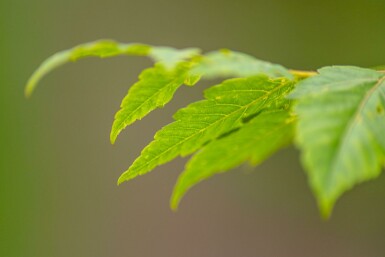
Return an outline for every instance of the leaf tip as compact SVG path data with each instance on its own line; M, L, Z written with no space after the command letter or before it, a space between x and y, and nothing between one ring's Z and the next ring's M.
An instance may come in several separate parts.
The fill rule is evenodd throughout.
M48 58L37 68L29 79L25 88L24 95L25 93L26 98L29 98L42 78L52 71L68 62L70 60L69 57L69 50L65 51L62 51L55 54Z
M114 121L115 122L113 122L110 134L110 141L112 145L116 142L117 138L122 130L121 125L117 120L116 117Z
M29 82L28 82L24 90L24 94L25 98L29 99L31 96L34 90L34 86L35 87L33 83Z
M336 201L335 199L330 199L331 198L327 199L318 199L318 204L320 212L322 219L326 221L330 219L334 206L334 205Z
M113 146L115 143L117 138L117 134L113 131L111 131L110 136L110 142Z
M122 173L118 179L117 184L118 186L123 183L123 182L128 181L133 179L139 175L141 175L137 172L133 172L130 167L129 169Z
M175 212L178 211L179 204L181 199L181 196L175 193L177 192L174 191L172 196L171 197L170 202L170 206L171 210Z
M320 209L320 211L322 219L326 221L330 219L332 212L332 208L333 210L332 206L321 206Z
M173 212L177 212L178 211L179 203L178 202L176 203L171 201L170 203L170 207Z
M186 187L186 186L183 182L183 178L180 176L175 186L174 187L172 195L170 199L170 208L175 212L178 210L180 203L183 198L189 189L191 187Z
M126 172L122 174L118 179L117 184L118 186L122 184L122 183L126 181L126 180L125 176Z

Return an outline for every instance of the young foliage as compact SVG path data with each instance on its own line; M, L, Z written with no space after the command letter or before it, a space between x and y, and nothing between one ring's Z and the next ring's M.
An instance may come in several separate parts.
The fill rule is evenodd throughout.
M149 56L156 62L154 66L143 71L139 77L139 81L132 86L122 101L120 110L116 113L110 137L113 144L121 131L153 110L162 107L172 99L177 89L183 85L193 86L201 79L232 78L208 89L204 93L205 99L191 104L177 111L174 117L175 121L159 130L155 135L154 140L145 147L140 155L120 177L118 183L143 175L179 156L185 156L195 153L178 179L171 200L171 208L176 209L183 195L196 184L216 174L227 171L247 161L252 165L257 165L283 147L295 142L302 153L302 160L308 176L310 185L317 199L323 217L329 216L336 201L344 192L361 182L377 177L384 165L385 157L385 72L347 66L336 66L321 68L317 72L289 70L280 65L259 60L243 53L221 50L202 55L199 49L189 48L180 50L167 47L158 47L141 44L122 44L108 39L81 45L54 55L43 62L27 83L26 96L30 95L43 76L65 63L92 56L104 58L121 55Z

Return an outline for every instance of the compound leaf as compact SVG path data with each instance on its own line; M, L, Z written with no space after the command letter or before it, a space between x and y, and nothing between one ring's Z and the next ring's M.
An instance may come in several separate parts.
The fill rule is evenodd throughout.
M380 174L382 165L384 164L385 148L384 134L385 128L385 78L383 74L371 70L353 67L328 67L320 70L320 74L304 81L298 85L291 97L299 99L295 110L299 117L297 132L297 142L303 153L303 161L306 166L311 186L317 198L322 213L325 218L329 216L336 201L344 192L359 183L376 177Z
M58 52L44 61L32 75L28 81L25 90L25 94L27 97L31 95L38 83L42 78L53 70L69 62L73 62L86 57L97 57L104 58L122 55L149 56L157 62L161 62L168 70L174 68L177 63L185 59L188 59L199 54L200 50L195 48L191 48L179 50L168 47L156 47L138 43L126 44L110 40L101 40L93 42L82 44L70 49Z
M294 125L295 117L291 116L287 110L273 110L264 112L254 118L235 132L221 139L217 140L211 142L200 151L193 156L187 164L185 170L179 177L174 190L171 200L171 208L176 210L181 199L190 188L200 182L218 173L222 173L239 165L248 160L253 165L259 164L281 148L291 143L294 135Z
M179 156L186 156L202 148L191 160L177 182L171 204L174 209L187 190L197 183L217 173L223 172L248 160L254 165L264 160L274 152L291 141L293 134L292 129L296 119L289 114L290 100L286 99L298 79L313 76L301 81L289 97L296 100L295 110L298 117L298 123L296 127L296 142L302 150L302 159L322 213L325 217L329 216L336 201L343 193L359 183L377 177L380 173L385 161L385 72L349 66L332 66L319 69L318 73L289 70L280 65L262 61L242 53L223 50L200 55L200 49L192 48L178 50L170 47L158 47L142 44L125 44L110 40L102 40L79 45L70 49L56 53L41 64L28 81L25 90L26 96L30 96L41 79L51 71L66 63L93 56L103 58L121 55L149 56L156 62L155 66L142 72L137 83L133 85L122 102L121 109L117 112L111 132L112 144L124 128L156 108L162 107L171 100L175 92L182 84L193 85L201 78L238 77L224 82L205 91L206 100L198 101L178 111L174 116L175 121L157 132L153 140L142 152L127 171L122 174L118 181L120 183L146 173L158 166L168 162Z
M219 85L212 87L205 91L206 100L199 101L188 106L178 111L174 116L176 121L166 126L155 134L154 140L143 150L141 154L134 162L129 169L122 174L118 181L119 184L125 181L146 173L158 166L170 161L178 156L185 156L194 152L208 142L229 131L242 125L242 120L272 106L283 106L287 101L283 99L292 88L293 83L285 79L278 79L272 80L265 76L254 76L256 77L234 79L228 80Z

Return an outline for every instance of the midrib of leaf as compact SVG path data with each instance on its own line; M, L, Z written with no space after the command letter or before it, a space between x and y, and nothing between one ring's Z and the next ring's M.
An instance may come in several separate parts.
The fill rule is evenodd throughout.
M331 170L335 171L336 164L340 158L341 154L343 153L342 150L346 144L349 138L351 138L353 129L360 121L361 120L362 122L362 116L361 114L369 100L375 92L382 84L385 80L385 76L384 78L379 79L377 83L365 94L365 96L358 106L352 118L345 129L346 133L342 133L343 137L338 141L341 142L337 144L337 152L335 156L332 161ZM330 181L330 178L333 174L333 172L329 172L327 177L327 181Z
M199 134L213 126L223 121L230 116L242 111L242 113L237 120L234 121L234 123L241 118L243 114L247 111L247 107L248 108L254 104L262 99L266 99L269 95L273 93L279 89L287 85L288 84L282 83L281 83L272 90L265 93L267 94L256 99L248 104L244 106L239 105L235 104L217 104L220 105L231 105L236 106L241 108L227 115L225 115L220 119L218 120L213 123L211 123L206 127L204 129L200 129L198 132L193 134L181 141L171 147L168 148L164 151L148 161L144 164L143 164L136 168L139 171L150 163L158 159L171 150L180 145ZM140 172L136 174L132 174L130 177L130 170L128 170L122 174L119 178L118 181L118 185L127 180L129 180L138 175L140 175ZM261 90L255 90L257 91L255 92L259 91Z

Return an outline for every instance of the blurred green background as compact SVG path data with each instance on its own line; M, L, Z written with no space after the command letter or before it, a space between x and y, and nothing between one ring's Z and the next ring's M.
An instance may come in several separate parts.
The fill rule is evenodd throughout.
M320 217L299 162L298 151L292 148L283 151L256 169L244 167L214 178L198 186L187 195L177 213L170 211L168 204L173 185L185 161L181 159L159 168L153 173L117 187L116 179L130 164L159 128L171 121L172 112L190 102L201 98L201 91L211 83L202 83L193 88L182 88L169 106L156 112L124 131L114 146L109 145L109 131L113 116L130 85L134 83L140 70L152 64L149 60L139 58L87 59L60 69L43 80L32 99L23 98L23 87L28 78L41 61L53 53L77 44L102 38L110 38L125 42L137 42L178 47L198 46L207 51L224 47L248 53L260 58L298 69L314 69L323 65L346 64L368 67L385 64L385 0L326 1L248 0L241 1L179 0L112 0L108 1L94 0L0 0L0 257L105 257L138 256L145 257L196 256L247 257L251 256L276 257L286 256L301 257L356 257L385 256L385 177L363 184L345 195L338 203L330 221L324 222Z

